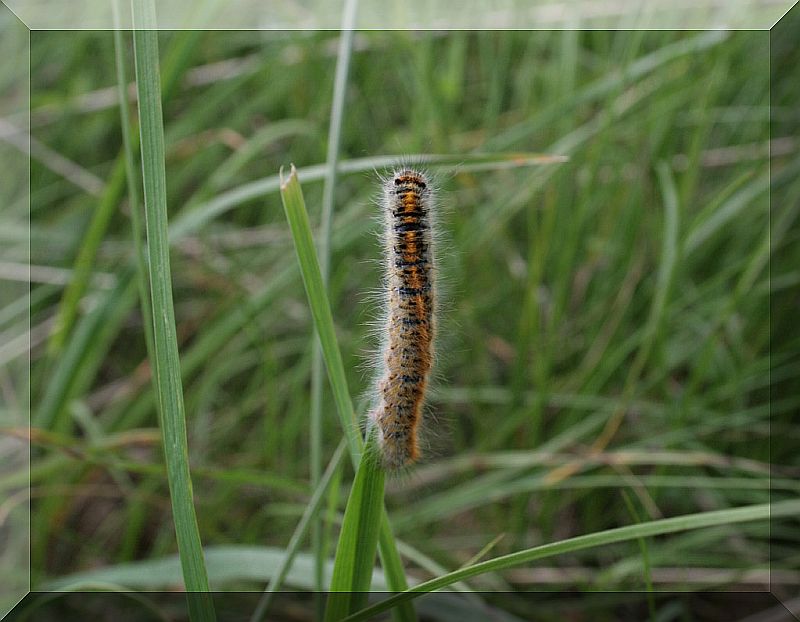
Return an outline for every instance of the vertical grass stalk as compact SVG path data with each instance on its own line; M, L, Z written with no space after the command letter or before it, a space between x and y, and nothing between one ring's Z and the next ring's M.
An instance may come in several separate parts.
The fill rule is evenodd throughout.
M153 0L133 0L134 42L145 210L149 275L152 305L154 358L152 365L155 375L167 472L178 547L186 590L205 594L188 595L189 613L193 621L215 620L194 506L189 466L185 415L171 285L168 232L163 124L158 59L158 37Z
M280 590L293 562L300 545L307 532L311 519L319 515L322 502L330 484L338 470L345 450L345 442L341 441L334 453L328 466L313 494L288 544L283 558L271 578L266 589L249 621L252 622L260 622L264 617L274 597L275 592Z
M121 133L122 133L125 166L133 241L137 263L138 286L141 312L148 356L148 360L153 360L153 345L152 326L147 320L151 315L150 295L148 290L147 263L143 244L142 227L140 211L140 192L134 164L137 158L139 143L132 138L127 88L128 82L123 39L119 14L119 0L113 0L112 7L114 22L114 43L117 78L117 94L119 101Z
M325 622L336 622L366 606L370 588L382 520L385 473L379 463L376 448L370 447L374 437L369 438L362 457L347 504L337 548L328 602L325 613Z
M293 165L288 179L281 179L281 195L313 318L319 338L335 402L353 463L357 468L356 479L349 497L335 562L330 590L343 592L368 591L375 560L375 550L379 543L387 578L391 576L394 583L389 585L394 592L400 589L394 586L406 584L405 578L383 505L384 474L369 444L364 448L354 413L340 352L336 338L330 306L323 283L304 200L295 169ZM330 600L326 620L335 620L355 610L361 602L360 597L355 600L338 598ZM405 607L398 609L398 617L404 620L414 619L413 609Z
M319 246L318 253L323 286L328 287L330 267L331 228L342 121L352 46L357 0L347 0L340 35L328 137L325 177L323 189L322 210L318 242ZM310 471L312 488L317 489L322 473L322 397L323 383L322 352L314 329L311 374L310 449ZM323 545L321 516L314 516L311 525L311 546L314 559L314 579L316 591L321 593L325 589L323 573L326 554ZM317 616L321 614L322 606L319 600L316 604Z

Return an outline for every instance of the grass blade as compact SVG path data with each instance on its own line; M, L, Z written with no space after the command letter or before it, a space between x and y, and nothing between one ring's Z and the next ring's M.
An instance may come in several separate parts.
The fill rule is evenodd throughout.
M81 585L100 582L117 584L128 590L151 592L171 590L180 579L181 573L180 561L176 555L169 555L86 570L52 578L40 586L40 591L57 592L65 590L79 591ZM236 544L224 545L209 545L205 550L211 585L218 591L247 582L265 582L274 577L286 551L281 548ZM308 553L300 551L285 578L284 589L313 590L312 559ZM379 589L386 589L385 579L380 570L375 570L374 585ZM332 560L326 560L326 574L332 571Z
M381 526L378 543L381 562L389 589L394 592L402 592L408 590L408 584L404 568L395 541L388 515L384 507L381 519ZM399 622L412 622L418 619L412 603L403 603L392 611L393 617Z
M322 278L303 196L295 167L292 165L288 180L281 179L281 196L294 244L315 326L317 331L338 412L353 462L357 464L361 453L362 443L348 387L341 356L336 339L332 315Z
M446 154L397 154L340 160L337 164L337 174L348 175L373 171L377 169L394 166L399 161L423 162L428 167L442 170L449 173L474 172L556 164L566 161L566 156L517 152L498 153ZM247 201L272 193L280 188L282 182L277 174L244 184L220 194L196 208L178 215L171 227L170 236L173 243L199 230L207 223ZM305 182L324 180L328 165L323 163L304 167L299 170Z
M48 344L48 356L55 360L56 355L60 355L66 345L66 341L78 316L80 300L86 293L100 246L111 222L112 217L125 188L126 178L129 186L135 182L126 175L130 154L139 149L138 136L133 134L118 153L108 182L104 189L82 241L73 268L73 276L66 288L59 304L56 322ZM186 58L196 43L199 31L179 32L168 54L163 75L163 97L167 100L176 89L186 62ZM120 105L123 110L127 108L127 98L123 84L120 93ZM120 69L118 57L116 69ZM130 210L135 211L133 203Z
M510 568L555 555L574 552L594 547L683 531L753 521L766 520L797 515L800 510L800 500L793 499L772 504L762 504L661 519L593 533L530 548L473 565L422 583L403 593L394 596L345 618L346 622L372 619L379 613L424 594L447 587L456 582L486 573Z
M348 501L336 552L334 568L325 616L326 622L335 622L366 605L371 582L377 546L381 527L385 474L379 463L375 449L368 441L362 457Z
M133 241L136 253L140 311L142 316L148 357L153 360L153 347L152 326L146 320L151 314L150 298L147 283L147 266L144 249L141 223L139 187L135 169L139 143L131 133L130 112L127 93L128 80L125 59L125 49L122 32L119 27L119 0L114 0L112 6L115 22L114 39L115 63L117 74L117 95L119 102L120 121L125 157L125 168Z
M345 446L341 442L333 456L326 471L322 476L296 528L288 545L284 556L274 575L270 580L266 591L251 618L251 622L258 622L262 620L272 600L274 593L281 588L297 553L300 544L308 529L310 521L313 517L317 516L326 492L340 464ZM315 576L314 581L315 589L324 588L324 559L320 580ZM317 560L315 550L315 575Z
M309 302L317 331L334 397L353 463L357 465L362 449L362 440L359 432L348 389L341 356L336 339L332 316L316 254L307 213L296 170L293 165L289 178L285 181L281 178L281 194ZM386 514L384 510L375 517L369 512L367 520L377 520L381 556L392 590L399 590L407 585ZM359 494L370 503L383 498L383 475L378 466L368 457L358 466L357 483L360 475L364 482L361 486L375 487L372 492L361 490ZM409 606L399 610L403 619L412 620L416 617Z
M94 211L86 233L82 239L73 269L73 276L66 288L60 304L56 322L48 346L48 354L54 361L63 350L66 340L78 315L80 299L86 290L91 277L97 252L116 208L118 196L125 180L125 157L122 153L116 162L108 184L104 190L97 207Z
M146 219L147 246L153 318L154 357L153 366L156 378L162 433L177 540L186 589L190 592L206 592L203 596L188 596L191 620L215 620L212 598L208 592L208 581L194 508L189 466L185 416L172 294L168 236L163 124L158 63L158 33L156 29L155 8L153 0L134 0L133 5L134 24L139 29L134 31L134 50L136 65L136 80L139 104L141 150Z
M135 291L132 272L121 276L116 286L104 303L99 305L78 322L73 336L66 345L59 361L59 365L52 370L50 379L32 422L38 427L59 431L63 430L68 420L65 414L68 403L80 390L86 387L79 380L93 376L93 372L100 363L102 358L93 359L92 352L98 352L108 347L109 342L119 325L123 321L128 308L135 300Z
M328 147L326 160L327 168L324 184L319 239L319 258L323 285L328 288L332 221L336 180L336 174L345 98L353 39L353 24L355 20L357 0L348 0L344 11L343 26L340 36L328 137ZM318 340L314 334L311 370L310 449L310 467L312 488L318 486L322 472L322 397L323 383L322 354ZM323 574L325 554L322 544L323 523L320 516L314 518L311 528L311 544L316 560L314 571L317 591L324 591ZM322 603L319 597L315 595L317 615L322 614Z

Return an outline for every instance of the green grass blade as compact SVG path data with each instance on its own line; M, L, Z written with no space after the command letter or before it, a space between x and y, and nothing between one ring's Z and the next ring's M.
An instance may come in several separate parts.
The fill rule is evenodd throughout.
M270 581L264 594L251 618L251 622L259 622L264 616L270 605L275 592L281 588L297 553L301 542L308 531L309 524L312 518L317 516L328 488L341 462L345 447L343 441L336 450L325 472L322 476L287 546L285 555ZM319 582L324 590L324 559L323 566L322 581L317 582L317 577L315 577L315 588ZM315 552L315 571L317 561Z
M68 406L72 400L86 390L100 367L115 335L119 330L136 298L136 291L132 273L122 276L107 300L78 321L73 336L69 341L53 372L33 421L37 427L58 431L64 431L71 425ZM53 515L63 500L60 496L52 496L44 500L32 518L32 532L37 533L46 533ZM36 538L32 544L32 569L41 568L46 555L47 538ZM69 472L58 470L53 473L49 481L64 476Z
M77 317L80 300L88 286L98 249L117 205L117 198L125 180L125 158L121 153L115 164L109 181L103 192L97 207L94 211L86 232L81 241L80 248L73 267L73 276L66 288L60 304L56 322L48 346L48 353L52 358L62 352L68 335Z
M638 538L638 542L642 560L643 572L644 576L645 590L651 622L656 619L656 615L655 602L653 594L653 589L652 574L650 562L650 558L647 541L643 538ZM641 522L639 515L627 491L621 490L622 496L629 513L633 521Z
M379 537L379 549L381 562L389 589L394 592L402 592L408 590L408 584L405 572L394 537L388 515L384 507L381 520L381 527ZM399 622L414 622L417 617L412 603L403 603L392 611L393 617Z
M122 32L119 28L119 0L114 0L112 6L115 22L114 39L115 63L117 74L117 96L119 101L120 121L125 157L125 167L133 240L136 253L140 311L142 316L148 357L153 360L153 345L152 326L145 320L151 316L151 307L147 281L147 265L144 250L140 209L140 197L138 181L135 169L139 144L131 133L130 113L127 90L128 80L125 59L125 49Z
M375 449L369 441L362 457L348 501L336 552L334 568L325 616L326 622L335 622L366 605L371 582L383 511L383 500L385 473L378 460Z
M394 166L398 161L424 162L426 166L449 172L475 172L547 165L565 162L567 158L563 156L524 152L505 152L501 153L443 154L401 154L348 159L338 161L337 172L341 174L353 174L373 171L377 169ZM247 201L272 193L280 188L281 182L278 175L274 175L244 184L222 193L191 211L181 213L172 224L170 234L173 243L199 230L207 223ZM306 182L324 180L327 167L324 163L300 168L298 172Z
M91 353L107 348L111 337L108 333L117 329L135 298L135 290L131 273L122 275L114 290L104 303L93 310L79 321L73 335L60 358L58 366L54 368L32 423L38 427L61 431L64 426L66 407L69 402L80 389L85 388L80 382L80 378L93 375L89 370L95 370L103 358L92 359Z
M294 165L287 180L281 180L281 196L294 244L315 326L317 330L338 412L352 459L357 464L361 452L362 442L350 396L340 351L337 343L333 320L317 257L305 203Z
M128 590L147 591L168 591L180 580L181 572L180 561L176 555L164 556L94 568L48 579L39 589L50 592L66 590L78 590L81 585L100 582L115 583ZM225 545L211 545L205 548L207 566L211 583L215 589L222 590L247 582L266 582L276 575L277 570L285 556L285 549L280 548L238 544ZM312 559L308 553L301 551L297 555L285 579L286 589L313 590ZM386 580L379 568L375 569L373 584L379 590L387 590ZM333 564L331 559L326 561L326 573L331 573Z
M636 524L589 534L534 547L476 564L424 582L403 593L394 596L345 618L346 622L372 619L379 613L427 593L442 589L456 582L486 573L503 570L555 555L575 552L595 547L677 532L752 521L769 520L777 518L797 515L800 510L800 500L793 499L772 504L762 504L687 515Z
M355 20L357 0L347 0L339 44L329 127L326 163L327 167L323 189L322 208L319 236L319 259L323 285L327 288L329 283L331 234L338 158L345 98L353 39L353 24ZM322 412L323 369L322 352L316 334L313 339L313 350L311 368L310 449L310 470L312 487L317 487L322 473ZM316 516L311 527L311 544L316 560L314 575L318 592L324 591L323 580L324 554L322 537L323 529L322 516ZM317 614L322 613L322 604L319 597L315 595Z
M112 217L125 188L126 171L130 161L130 155L138 149L138 135L131 135L129 144L124 143L115 160L111 175L80 244L80 248L73 267L73 276L66 288L60 302L55 325L48 343L48 353L51 358L63 351L67 337L72 329L77 318L80 301L87 289L100 245L106 233ZM163 74L164 84L163 97L168 99L175 90L186 62L187 55L193 48L197 40L199 31L188 31L177 36L168 56ZM120 105L123 109L127 108L127 96L124 87L120 90L124 96L120 97ZM134 180L129 180L128 187L132 184ZM133 203L130 208L134 211Z
M337 344L331 311L323 283L306 209L296 170L293 165L289 178L281 183L281 196L294 243L303 279L326 364L327 371L352 460L356 465L362 448L362 440L359 433L350 397L340 352ZM393 590L403 589L407 585L386 514L384 510L377 515L375 527L379 527L381 557ZM378 498L383 499L383 476L379 467L369 457L357 467L365 486L375 486L375 491L361 491L363 498L373 502ZM411 620L415 618L413 611L409 606L401 610L402 619ZM374 564L374 550L371 559Z
M679 241L678 237L680 209L678 203L678 194L672 174L666 162L658 162L657 173L663 197L665 213L663 239L655 294L646 325L645 344L637 355L642 359L639 365L643 368L653 346L658 340L664 319L680 253Z
M677 59L715 47L727 40L730 33L719 31L708 31L664 46L638 59L629 65L624 72L616 71L591 82L578 91L566 94L565 97L552 102L526 123L493 137L489 143L494 149L505 149L528 138L543 127L561 118L565 113L582 104L598 100L619 90L625 82L632 83L643 78Z
M185 417L171 283L167 218L166 186L163 123L158 63L158 33L156 29L155 8L153 0L135 0L133 4L134 25L148 30L135 30L134 39L143 179L146 216L146 226L153 319L154 355L153 367L158 389L162 433L178 547L187 591L207 593L188 597L191 620L215 620L215 615L211 598L195 512L189 468Z

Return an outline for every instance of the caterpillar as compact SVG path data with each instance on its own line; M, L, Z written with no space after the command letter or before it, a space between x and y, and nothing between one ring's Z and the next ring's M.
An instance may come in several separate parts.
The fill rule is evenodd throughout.
M421 172L404 167L384 181L383 208L385 224L386 269L385 290L386 314L384 340L381 356L381 372L377 389L377 403L369 416L376 426L383 465L388 470L396 470L410 465L420 458L418 432L423 410L425 395L433 362L435 326L434 252L432 230L432 210L434 195L429 179Z

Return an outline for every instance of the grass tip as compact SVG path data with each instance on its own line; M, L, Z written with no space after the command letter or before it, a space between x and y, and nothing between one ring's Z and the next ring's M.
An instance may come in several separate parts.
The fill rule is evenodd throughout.
M283 166L280 167L279 171L279 175L280 187L281 191L285 191L288 185L293 179L297 179L297 170L293 162L290 166L290 173L288 178L284 180L283 171Z

